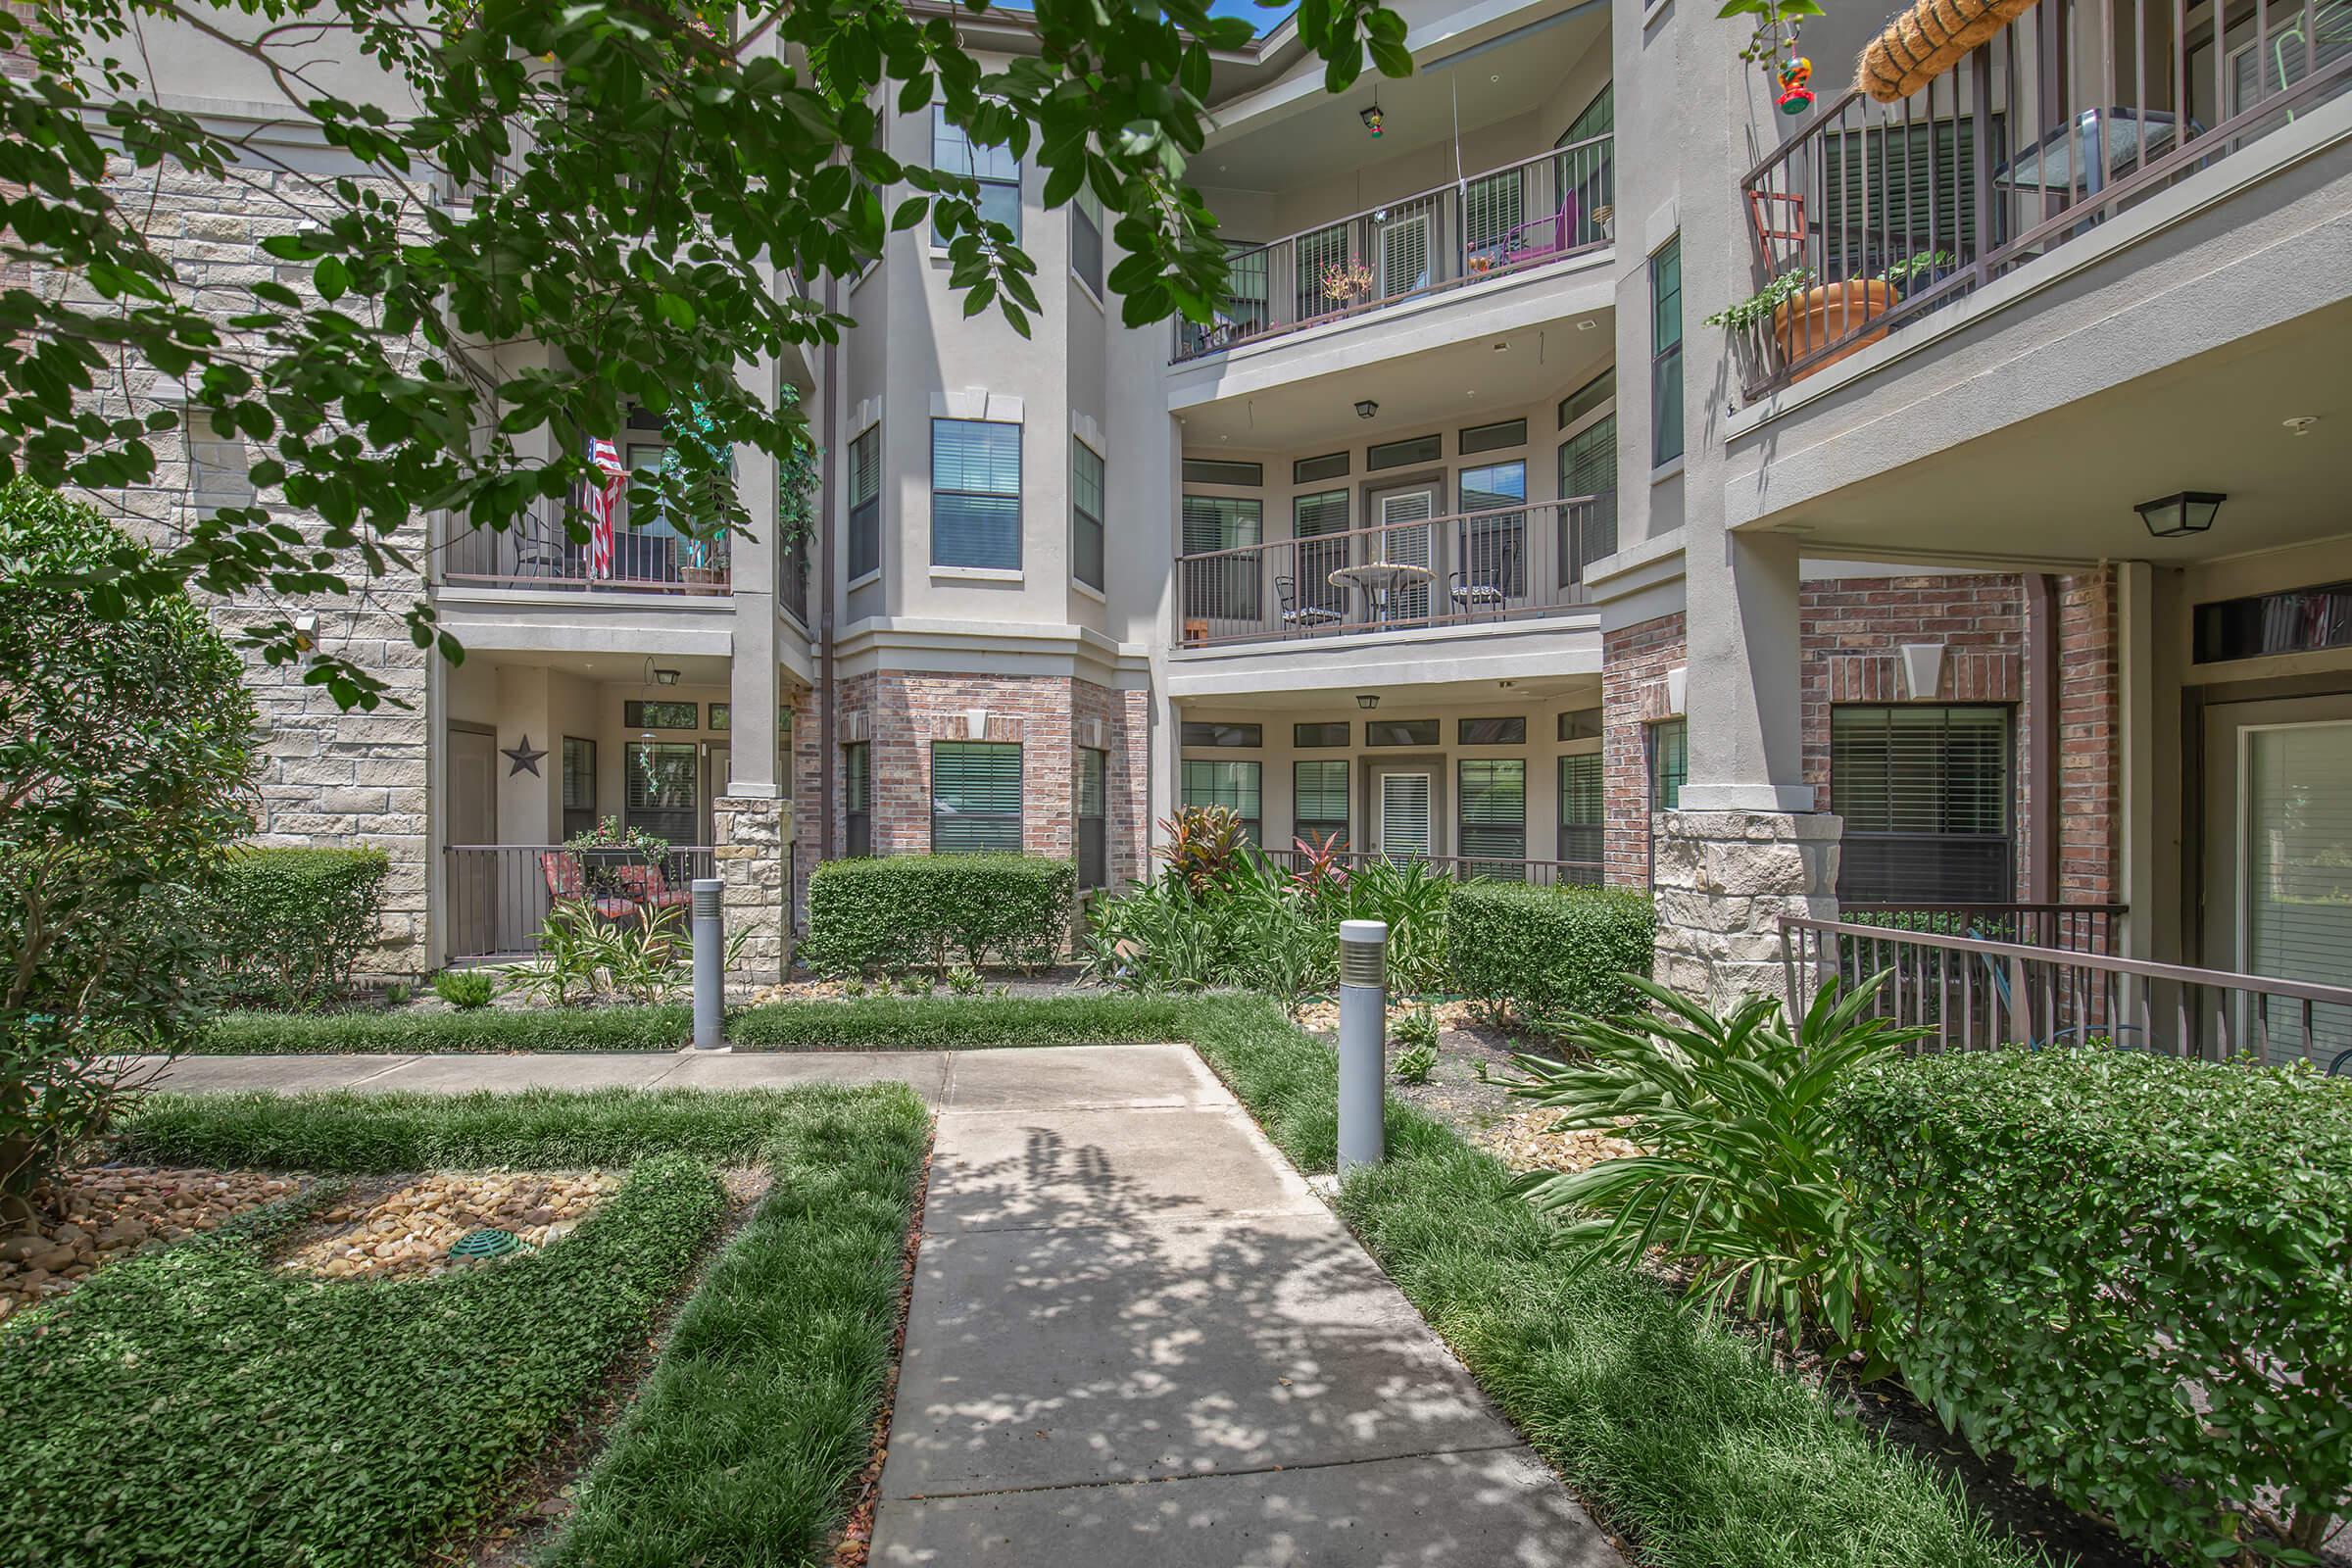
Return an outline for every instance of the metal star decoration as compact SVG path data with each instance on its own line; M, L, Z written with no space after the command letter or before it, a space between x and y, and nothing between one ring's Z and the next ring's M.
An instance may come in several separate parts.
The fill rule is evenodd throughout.
M516 776L526 772L534 776L540 776L539 761L549 754L544 749L533 750L526 733L515 747L502 750L502 755L509 759L512 764L509 776Z

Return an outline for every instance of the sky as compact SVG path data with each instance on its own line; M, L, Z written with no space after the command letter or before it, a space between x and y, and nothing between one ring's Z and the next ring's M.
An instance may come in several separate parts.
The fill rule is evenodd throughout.
M1256 0L1212 0L1210 10L1213 15L1242 17L1252 22L1258 34L1262 34L1297 9L1294 2L1271 9L1259 5ZM1027 0L991 0L992 4L1007 10L1024 11L1033 9Z

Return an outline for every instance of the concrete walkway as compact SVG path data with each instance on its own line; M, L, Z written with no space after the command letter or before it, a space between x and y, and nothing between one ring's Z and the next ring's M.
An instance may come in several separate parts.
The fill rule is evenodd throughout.
M914 1292L872 1547L876 1565L1211 1565L1215 1568L1494 1564L1516 1568L1623 1568L1604 1537L1504 1422L1409 1304L1191 1051L1180 1047L1098 1047L933 1054L188 1058L172 1069L174 1089L426 1089L682 1085L715 1088L906 1079L940 1110Z

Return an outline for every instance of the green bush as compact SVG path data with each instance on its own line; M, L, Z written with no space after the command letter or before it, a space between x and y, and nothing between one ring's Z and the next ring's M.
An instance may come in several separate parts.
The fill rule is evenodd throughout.
M924 1050L1169 1042L1184 1040L1193 1009L1170 999L1118 996L982 999L951 998L898 998L883 996L844 1003L808 1002L772 1004L744 1009L728 1021L728 1043L740 1050Z
M344 996L358 956L376 937L389 868L389 858L379 849L247 847L231 855L212 906L230 997L280 1006L315 1006Z
M497 990L494 974L482 969L459 970L444 970L433 977L433 990L441 1000L462 1011L487 1007Z
M2306 1071L2198 1062L2099 1049L1935 1054L1887 1063L1860 1075L1838 1098L1861 1216L1891 1268L1892 1349L1907 1384L1979 1446L2008 1452L2023 1475L2179 1562L2234 1558L2255 1524L2297 1548L2316 1549L2330 1516L2352 1508L2352 1089Z
M202 1054L662 1050L683 1046L691 1037L691 1011L684 1004L568 1008L478 1009L444 1013L409 1011L321 1013L229 1012L212 1019L190 1049Z
M820 865L810 878L808 897L808 934L801 949L802 959L819 972L867 974L920 963L944 970L955 956L977 968L994 956L1002 961L1028 964L1053 961L1066 949L1075 891L1073 862L1014 855L937 855L839 860Z
M1446 947L1457 989L1498 1013L1509 1013L1529 1021L1611 1014L1628 1005L1632 993L1622 976L1650 974L1655 931L1655 910L1646 891L1625 888L1570 887L1548 889L1508 882L1475 881L1456 886L1446 906Z

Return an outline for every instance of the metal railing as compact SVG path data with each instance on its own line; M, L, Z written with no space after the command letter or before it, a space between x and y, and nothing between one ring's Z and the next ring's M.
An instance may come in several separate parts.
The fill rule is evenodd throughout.
M1613 138L1605 134L1399 198L1267 243L1235 250L1228 256L1229 297L1211 323L1177 320L1173 356L1178 362L1502 276L1606 245L1613 225Z
M603 919L634 919L640 908L679 907L682 921L692 879L715 875L712 849L699 846L673 847L658 860L641 852L624 849L573 851L562 845L445 845L443 913L450 961L520 957L535 955L540 931L559 895L588 898Z
M1541 886L1580 885L1598 886L1603 882L1603 864L1598 860L1567 860L1457 856L1405 856L1342 850L1329 858L1349 871L1376 862L1425 865L1434 872L1457 880L1486 879L1523 882ZM1294 849L1266 849L1261 852L1277 868L1294 874L1311 863L1316 857Z
M1826 100L1802 129L1764 158L1740 182L1758 286L1802 272L1795 295L1769 316L1734 333L1748 398L1781 388L2090 231L2116 215L2312 109L2352 83L2352 0L2264 0L2227 6L2226 48L2214 48L2210 9L2182 0L2120 0L2111 8L2043 0L1942 74L1895 104L1881 103L1851 88ZM2202 123L2182 103L2223 106Z
M1606 494L1417 519L1180 556L1176 561L1182 644L1191 646L1516 619L1558 613L1587 604L1586 567L1616 549L1615 497Z
M589 543L586 516L578 515L579 535L574 537L563 502L544 502L504 531L488 529L445 516L435 555L441 580L452 585L636 593L725 594L730 587L730 552L727 540L709 541L685 538L669 530L616 526L609 563L600 570Z
M1788 994L1800 1013L1826 982L1849 986L1884 971L1889 974L1873 1006L1880 1015L1932 1031L1915 1050L1977 1050L2022 1045L2034 1048L2097 1043L2208 1059L2245 1055L2272 1065L2301 1059L2325 1068L2352 1047L2352 989L2120 957L2102 953L1855 922L1783 918L1780 922Z
M1924 931L1982 940L2011 942L2042 948L2106 955L2113 953L2116 922L2127 910L2126 905L2002 902L1840 901L1840 921L1901 931Z

